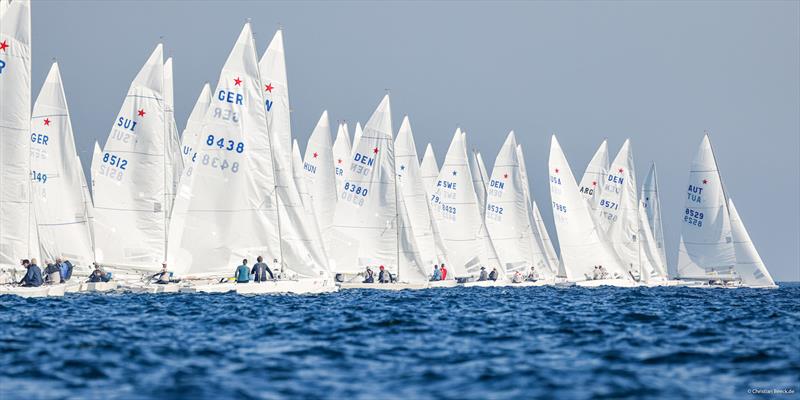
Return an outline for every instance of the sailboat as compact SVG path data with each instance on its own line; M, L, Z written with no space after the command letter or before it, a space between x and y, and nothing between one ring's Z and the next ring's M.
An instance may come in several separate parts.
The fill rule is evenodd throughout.
M0 269L3 273L2 281L13 281L17 272L22 271L19 260L38 256L39 248L34 212L31 197L31 112L31 25L30 2L26 0L18 0L7 5L0 19L0 105L0 187L0 258Z
M513 130L508 135L497 156L491 177L488 182L487 199L485 219L488 231L498 253L502 255L504 262L504 269L509 278L513 275L518 273L521 280L523 275L529 275L532 266L541 271L547 270L546 258L533 236L533 232L530 206L525 188L527 184L523 179L518 156L516 139Z
M759 256L735 208L731 207L733 203L726 196L716 159L707 133L703 138L691 166L682 216L683 220L679 245L677 268L677 279L698 282L714 287L719 286L733 286L774 287L775 285Z
M506 278L483 220L484 209L480 206L469 165L470 157L467 153L465 137L459 127L453 137L429 201L445 245L448 250L450 271L454 278L464 281L474 280L479 274L482 267L488 270L497 269L500 277Z
M593 287L606 285L631 287L636 285L628 274L627 269L619 260L613 249L601 237L601 232L595 222L588 203L580 192L565 156L555 136L553 134L548 165L549 169L550 189L554 218L559 240L560 251L567 279L581 286ZM607 272L607 276L594 277L595 266L602 266Z
M344 183L340 190L334 220L334 235L333 256L336 261L336 272L339 277L341 288L407 289L427 288L427 276L411 226L405 204L397 186L395 163L395 149L392 130L390 98L386 94L366 124L345 168ZM360 283L361 279L358 274L364 272L364 267L381 268L395 275L396 283L382 284L374 283Z
M661 212L661 208L657 178L656 165L652 162L650 169L642 185L640 200L645 211L648 224L651 230L654 243L657 249L657 253L662 275L668 276L664 237Z
M252 260L263 254L267 263L281 254L280 230L275 189L276 183L272 156L273 150L268 129L263 83L260 77L251 26L248 22L243 28L221 72L212 102L201 123L200 144L195 162L187 165L181 178L173 212L169 235L170 244L168 258L175 271L185 278L217 278L230 276L235 268L246 258ZM240 293L315 293L336 290L329 277L312 263L299 263L285 266L295 275L293 279L286 279L286 271L281 279L257 284L237 284L193 285L188 291L226 291L235 290ZM278 264L273 262L272 268L279 271ZM236 114L236 119L223 117Z
M439 173L439 169L432 145L428 142L420 166L420 171L422 178L424 187L429 197L430 196L434 188Z
M305 157L302 164L302 171L304 175L314 216L324 243L326 254L331 254L331 236L337 198L337 177L335 167L333 146L331 142L330 131L330 125L327 111L324 111L316 125L310 137L305 150ZM328 264L333 261L329 257ZM349 147L346 154L350 154Z
M334 141L332 150L333 154L335 177L336 180L335 185L337 193L343 184L344 180L344 165L350 158L352 150L350 140L347 123L343 122L338 126L336 137Z

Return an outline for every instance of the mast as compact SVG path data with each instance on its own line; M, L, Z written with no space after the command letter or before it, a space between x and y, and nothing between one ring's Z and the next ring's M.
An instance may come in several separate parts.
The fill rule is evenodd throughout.
M167 119L166 88L166 83L163 62L161 66L162 70L162 107L163 121L164 128L162 134L162 158L163 180L163 197L162 210L164 215L163 219L164 231L164 237L163 248L164 260L166 260L167 248L167 238L168 234L167 213L167 172L168 174L167 165L167 129L168 124ZM163 35L159 43L163 46Z

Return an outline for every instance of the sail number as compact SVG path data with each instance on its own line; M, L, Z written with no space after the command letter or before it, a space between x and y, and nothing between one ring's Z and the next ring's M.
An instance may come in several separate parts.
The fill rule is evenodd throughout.
M368 193L368 189L367 188L363 188L360 186L358 186L349 182L345 182L344 189L345 192L349 192L366 197Z
M126 159L123 159L115 155L111 155L110 153L105 153L103 157L103 162L110 164L112 166L117 167L121 170L125 170L128 162Z
M202 165L209 165L213 168L218 168L223 171L230 168L231 172L238 173L239 169L239 163L235 161L230 163L228 160L217 157L212 157L208 154L204 154L202 158Z
M558 203L552 201L553 209L560 212L565 213L567 212L567 207Z
M600 206L607 208L613 209L614 210L618 210L619 208L619 204L614 202L603 199L601 199L600 204Z
M218 148L230 151L234 151L234 150L238 153L243 153L244 149L244 142L236 142L232 140L227 140L221 137L216 139L214 135L208 135L206 143L208 146L212 146L216 145Z
M487 211L486 218L494 220L499 222L502 218L501 215L503 214L504 208L493 204L487 204Z
M704 213L688 208L685 209L684 221L688 224L693 225L698 227L702 227L703 223Z
M46 183L47 179L47 175L48 174L39 172L32 170L31 173L32 179L33 181L37 181L42 183Z

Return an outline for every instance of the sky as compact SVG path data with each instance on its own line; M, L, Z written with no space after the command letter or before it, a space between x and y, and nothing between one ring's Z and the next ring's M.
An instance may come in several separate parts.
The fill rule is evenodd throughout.
M631 139L640 184L653 160L658 168L669 264L675 264L689 166L704 132L709 131L724 183L769 270L777 281L800 279L800 1L625 2L497 2L346 2L32 1L33 36L33 90L36 95L54 57L59 61L79 152L85 168L89 168L94 140L104 143L132 79L160 39L164 41L166 54L174 57L176 120L181 131L205 80L215 85L220 69L246 19L251 17L259 49L262 53L279 25L284 29L293 129L302 149L322 111L328 110L335 130L336 120L366 121L386 90L390 89L395 131L404 115L409 115L420 157L427 142L432 143L440 166L457 125L468 131L468 145L481 151L489 169L507 133L513 129L525 151L530 183L551 235L555 236L546 177L550 135L556 133L578 180L599 142L608 137L612 159L626 137Z

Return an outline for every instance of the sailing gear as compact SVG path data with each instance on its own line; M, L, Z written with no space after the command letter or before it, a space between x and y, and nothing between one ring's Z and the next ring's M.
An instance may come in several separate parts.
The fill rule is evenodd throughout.
M516 271L512 279L512 282L515 283L520 283L523 281L521 273L518 271Z
M43 284L42 271L37 265L33 264L28 264L26 274L19 283L23 286L30 287L38 287Z
M442 264L441 267L440 272L441 270L441 280L446 280L447 274L447 270L444 264Z
M496 281L498 278L498 273L496 269L496 268L492 270L492 271L489 275L489 279L493 281Z
M361 283L374 283L374 275L373 271L369 268L368 267L366 271L366 275L365 280Z
M60 267L56 264L48 264L45 270L46 277L45 278L46 283L51 284L56 284L61 282L61 271Z
M441 273L438 267L439 266L435 266L434 271L432 276L431 281L440 281L442 278Z
M538 280L538 276L537 275L534 267L531 267L530 273L529 274L526 279L528 281L534 282Z
M245 263L236 268L235 277L237 283L248 283L250 279L250 270Z
M383 270L382 268L379 273L378 279L380 283L388 283L391 281L391 277L388 271Z
M267 274L269 274L270 279L274 279L274 276L271 270L266 263L258 262L253 267L250 273L254 275L254 281L256 282L267 281Z
M480 275L478 281L485 281L488 279L488 275L484 267L481 267Z

